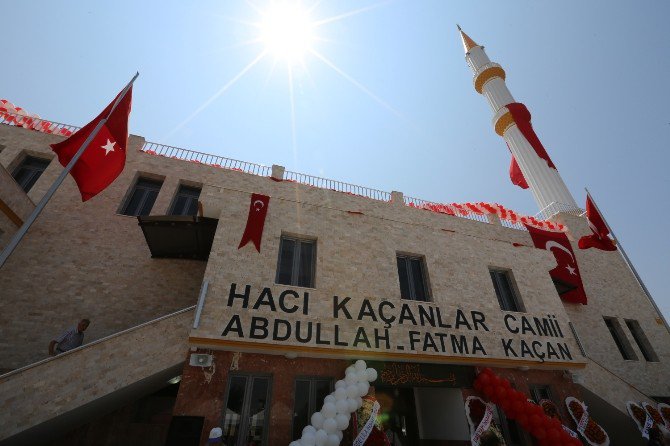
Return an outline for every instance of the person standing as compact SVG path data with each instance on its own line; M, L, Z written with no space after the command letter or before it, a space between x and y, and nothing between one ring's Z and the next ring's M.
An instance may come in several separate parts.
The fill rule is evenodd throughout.
M81 319L77 326L69 329L60 336L50 342L48 350L50 357L71 350L82 345L84 337L84 332L90 324L90 320L86 319Z

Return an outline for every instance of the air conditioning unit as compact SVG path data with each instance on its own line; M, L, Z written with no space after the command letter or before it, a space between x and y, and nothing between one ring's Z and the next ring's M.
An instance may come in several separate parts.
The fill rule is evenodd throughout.
M584 379L583 375L579 373L571 372L570 375L571 375L571 379L574 384L584 384Z
M197 354L195 353L190 355L189 365L196 367L211 367L213 359L212 355L208 354Z

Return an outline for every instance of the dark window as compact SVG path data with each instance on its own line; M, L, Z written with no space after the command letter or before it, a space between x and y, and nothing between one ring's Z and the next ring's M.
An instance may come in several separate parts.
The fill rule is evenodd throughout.
M493 284L500 306L503 311L524 311L521 305L520 300L514 291L512 273L506 270L490 269L490 274Z
M531 385L530 388L531 395L534 401L537 403L544 399L548 400L552 400L549 386L545 385Z
M182 185L179 188L174 200L170 213L170 215L196 215L198 210L198 201L201 191L202 190L199 188Z
M397 255L397 264L400 287L401 295L402 299L422 301L429 301L429 295L423 257L401 255Z
M48 160L30 156L26 156L20 165L14 170L13 177L23 190L27 193L32 187L49 165L50 160Z
M634 320L624 320L646 361L651 362L658 362L659 359L648 340L643 331L638 321Z
M609 317L604 317L605 324L609 330L612 337L623 358L626 360L636 360L638 359L633 351L631 346L625 336L617 319Z
M529 444L527 437L517 423L513 420L507 418L500 408L496 408L499 423L502 429L502 433L506 441L506 444L510 446L525 446Z
M301 378L295 380L294 407L293 418L292 439L296 440L300 438L304 427L310 424L311 415L315 412L320 409L326 396L332 392L332 380L327 378Z
M222 423L223 443L230 446L267 445L267 437L269 414L270 377L261 376L245 376L233 375L229 377L228 392Z
M314 276L316 253L316 241L312 240L305 240L282 236L280 243L276 283L280 284L314 288Z
M162 181L152 180L143 178L139 178L133 189L121 214L132 216L140 216L149 215L158 194L162 185Z
M587 356L584 348L582 343L572 322L569 322L569 326L576 341L582 355L583 356Z

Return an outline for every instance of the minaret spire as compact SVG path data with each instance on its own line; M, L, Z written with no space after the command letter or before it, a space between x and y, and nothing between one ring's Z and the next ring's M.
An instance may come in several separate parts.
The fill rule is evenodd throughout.
M513 183L523 188L529 187L541 212L551 206L551 212L573 209L579 209L549 156L530 124L530 113L524 105L516 102L505 84L506 73L500 65L490 61L482 46L477 44L457 25L466 54L466 61L474 73L473 82L476 91L486 97L494 114L493 125L496 132L505 140L513 157L510 172Z
M463 32L461 28L457 23L457 27L460 33L465 53L467 53L473 48L479 46L479 45L464 32Z

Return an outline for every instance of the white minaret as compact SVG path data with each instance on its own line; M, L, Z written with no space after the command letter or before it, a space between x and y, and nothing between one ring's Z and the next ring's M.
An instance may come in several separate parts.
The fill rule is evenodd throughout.
M506 105L516 103L505 83L505 72L499 64L491 62L482 47L475 42L459 28L466 56L466 60L474 74L473 83L476 91L485 96L494 114L492 122L496 132L504 138L517 162L540 210L545 210L548 206L553 205L551 214L562 210L579 209L556 169L549 166L546 160L539 157L533 147L520 131Z

